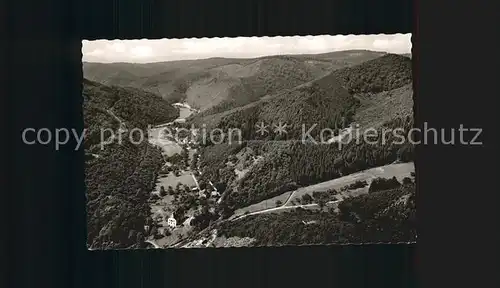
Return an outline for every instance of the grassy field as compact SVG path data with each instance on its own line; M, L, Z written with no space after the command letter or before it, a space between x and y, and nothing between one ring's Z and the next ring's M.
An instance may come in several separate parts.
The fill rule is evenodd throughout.
M412 94L413 96L412 84L404 85L406 86L389 91L379 93L368 96L358 96L361 105L356 112L354 119L361 129L371 127L375 128L394 118L401 117L403 118L413 113L413 101Z
M170 185L174 188L176 187L177 183L180 183L189 186L187 187L192 187L196 185L193 178L192 177L192 172L188 171L182 171L179 177L175 176L172 171L165 177L159 177L156 185L155 192L159 192L161 186L163 186L166 190Z
M380 167L370 169L356 173L332 180L297 189L293 194L288 204L289 205L294 205L290 203L295 199L301 198L304 194L308 194L312 195L313 192L323 192L331 189L335 189L338 191L343 187L352 184L357 181L366 181L369 185L373 179L378 177L389 178L396 177L401 182L403 178L410 177L410 173L415 171L414 164L412 163L402 163L398 164L391 164ZM361 194L364 190L359 190L356 194ZM358 195L350 195L354 197Z
M173 204L174 196L167 194L155 202L150 205L151 209L151 215L153 219L160 217L163 219L159 223L159 232L163 235L164 229L168 229L167 219L171 216L175 209ZM190 186L191 187L196 185L190 171L183 171L180 177L176 177L172 172L166 177L158 179L154 193L158 194L162 184L166 190L170 184L175 190L175 186L179 183ZM183 223L178 223L178 227L172 230L170 236L163 236L162 238L154 240L158 245L162 247L170 245L178 241L180 237L185 237L192 228L188 225L180 225ZM192 215L194 211L189 210L186 215Z
M162 136L163 131L170 131L168 127L163 127L161 128L155 128L151 129L148 131L149 137L149 143L156 146L161 147L162 151L162 152L165 156L170 157L176 154L180 154L182 151L182 147L178 144L176 142L165 139L164 140L163 134Z

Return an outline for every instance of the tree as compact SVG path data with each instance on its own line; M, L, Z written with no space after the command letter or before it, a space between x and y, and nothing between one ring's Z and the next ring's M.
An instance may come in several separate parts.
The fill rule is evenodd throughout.
M389 179L378 177L380 178L375 178L371 183L369 189L369 193L386 190L397 188L401 186L401 183L394 177Z
M161 197L163 197L167 195L166 191L165 190L164 186L162 186L160 187L160 191L159 193Z
M181 153L182 153L182 160L183 160L185 165L187 166L189 159L189 155L187 149L183 149Z
M203 230L204 228L208 227L211 221L216 219L217 217L218 219L218 215L214 214L209 211L208 207L204 206L206 207L203 207L201 213L197 215L192 219L191 224L191 225L196 227L198 231L199 230Z
M178 184L176 186L174 195L176 195L176 196L180 194L181 194L182 188L180 182L178 182Z
M196 170L197 166L197 156L198 155L194 154L191 160L190 166L192 170Z
M158 230L156 226L153 226L151 230L150 229L150 234L151 236L155 236L158 232Z
M128 239L133 241L137 239L137 233L136 231L132 229L132 230L129 231Z
M368 184L366 180L360 181L361 180L357 180L356 182L351 184L351 185L348 186L350 190L351 189L355 189L362 188L368 186Z
M413 182L411 178L410 177L406 177L402 179L404 180L402 182L404 186L405 184L405 186L413 184Z
M234 212L234 209L233 209L230 207L224 202L222 202L219 209L219 214L223 217L221 218L225 219L229 218Z
M281 206L282 205L282 201L278 200L276 200L275 203L277 207Z
M408 162L413 160L414 158L414 145L413 145L410 143L405 143L397 152L397 156L400 161L404 162Z
M333 195L337 195L339 192L335 189L331 189L327 190L327 193L329 193Z
M213 187L210 185L206 185L204 189L207 191L205 192L212 193L210 192L214 191ZM203 191L203 188L202 189Z
M318 201L322 200L326 202L332 195L327 191L328 192L319 192L315 191L314 193L313 191L312 197L317 201Z
M136 242L142 245L144 243L145 239L144 234L142 232L138 232L136 236Z
M170 195L174 195L175 193L175 191L171 185L169 185L168 188L168 194Z
M324 206L325 208L326 202L324 199L321 198L317 200L317 203L320 209L323 210Z
M202 180L199 180L199 185L201 190L203 190L207 188L207 184L206 181Z
M160 197L156 194L152 194L150 198L151 201L156 201L160 199Z
M304 194L302 197L302 203L305 204L310 204L312 202L313 198L308 194Z
M228 161L229 161L233 163L237 162L238 161L238 157L237 159L236 155L231 155L228 157Z
M177 222L178 223L182 223L183 218L184 220L186 210L184 206L181 206L176 209L174 213L174 217Z

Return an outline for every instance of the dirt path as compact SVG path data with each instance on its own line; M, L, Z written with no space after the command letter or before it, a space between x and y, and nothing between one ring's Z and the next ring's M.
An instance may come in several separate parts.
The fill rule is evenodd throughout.
M199 185L198 181L193 173L191 173L191 175L195 183L198 190L201 191L201 189Z
M313 203L309 204L291 206L284 206L287 204L284 204L281 206L273 208L258 211L238 216L229 221L233 221L244 218L248 216L261 214L274 212L282 210L294 209L301 208L310 208L318 206L318 204L316 203ZM326 205L330 205L339 203L343 200L337 200L335 201L330 201L326 203Z
M294 190L288 197L284 204L281 206L285 206L288 205L288 204L291 200L295 194L297 190Z
M118 134L120 137L121 140L121 134L125 133L127 130L125 122L120 118L114 114L114 112L109 109L108 109L105 111L117 121L119 122L119 127L117 131L117 133L114 133L106 140L107 143L111 143L116 139L117 135Z

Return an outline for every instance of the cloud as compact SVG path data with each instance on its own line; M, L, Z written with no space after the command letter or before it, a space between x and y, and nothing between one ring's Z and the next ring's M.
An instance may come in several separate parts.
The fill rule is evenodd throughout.
M285 37L247 37L225 38L203 38L139 40L109 40L83 41L83 60L93 62L130 62L141 63L216 57L241 58L248 58L281 54L311 54L354 49L362 49L395 53L411 53L411 34L399 34L387 35L381 34L377 35L297 36Z
M136 58L148 58L152 56L153 55L153 51L151 47L147 46L137 46L130 49L130 53L131 57Z
M127 51L127 48L125 44L124 43L116 42L108 45L108 49L118 53L123 53Z
M105 54L105 51L101 49L97 49L93 50L84 55L84 57L86 56L90 57L97 56L97 57L101 56Z

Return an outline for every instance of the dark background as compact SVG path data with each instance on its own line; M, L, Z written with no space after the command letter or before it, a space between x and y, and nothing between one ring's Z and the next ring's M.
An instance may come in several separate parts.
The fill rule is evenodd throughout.
M469 7L459 1L363 1L269 0L211 1L193 0L171 1L149 0L143 1L73 0L39 1L12 1L2 9L2 65L3 71L1 79L2 150L1 223L2 230L0 258L6 262L0 276L0 287L243 287L279 287L283 286L328 287L486 287L495 274L486 265L497 254L492 251L498 243L490 234L499 226L487 222L495 220L495 201L488 198L496 193L494 169L485 167L496 164L494 152L486 153L485 148L493 148L492 130L486 128L486 123L498 123L492 99L499 96L492 90L496 85L493 59L498 50L494 45L493 6L476 1ZM68 143L68 149L56 151L50 146L23 145L20 135L24 128L83 128L81 102L81 39L111 39L344 34L374 34L413 33L414 86L415 117L420 126L425 121L435 128L483 127L483 147L430 145L417 148L417 175L419 234L417 251L416 245L373 245L183 250L153 251L87 251L85 245L85 213L83 151L73 151L74 143Z

